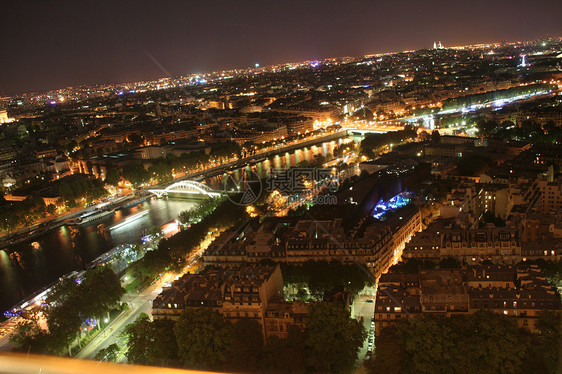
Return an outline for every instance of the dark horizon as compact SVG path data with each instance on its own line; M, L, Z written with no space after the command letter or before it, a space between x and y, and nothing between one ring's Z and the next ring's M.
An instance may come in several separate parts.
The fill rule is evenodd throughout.
M84 1L77 3L65 0L56 3L32 1L2 5L3 21L0 29L5 36L0 64L0 95L14 95L30 92L40 92L72 86L122 83L157 79L168 75L150 58L149 53L173 76L248 67L260 62L262 66L289 62L430 48L434 41L442 41L445 46L464 45L508 41L536 40L546 36L559 37L562 33L562 25L557 18L562 12L562 1L546 0L537 4L522 0L474 1L466 4L431 0L422 3L408 0L372 2L354 1L344 4L334 1L309 1L302 5L295 0L272 4L254 1L229 2L223 1L187 3L169 0L156 4L145 1L126 3Z

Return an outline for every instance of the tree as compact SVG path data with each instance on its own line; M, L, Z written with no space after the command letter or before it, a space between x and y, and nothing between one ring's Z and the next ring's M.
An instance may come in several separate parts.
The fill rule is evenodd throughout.
M361 120L372 121L374 117L373 112L369 109L365 107L362 108L353 113L352 117L357 120Z
M359 152L369 158L374 158L379 150L383 147L392 144L396 145L408 139L415 139L417 136L417 132L412 128L407 127L403 130L393 132L389 132L384 134L369 134L361 141L360 146L361 151Z
M210 155L219 158L226 158L230 157L234 155L240 155L241 148L239 144L233 141L228 141L226 142L220 142L212 144L210 152Z
M306 372L306 351L304 343L305 335L297 326L289 326L287 339L281 339L275 336L268 337L267 344L263 350L260 362L259 372L278 373L302 373Z
M544 312L539 315L537 323L537 327L540 332L540 335L536 337L536 341L535 347L545 365L552 374L556 373L562 363L561 351L562 343L561 313L548 312Z
M118 170L114 168L110 168L107 172L105 182L110 185L117 186L119 182L121 177L119 172Z
M76 198L82 197L83 196L85 192L84 185L78 181L70 183L70 187L72 191L73 196Z
M533 354L531 347L531 337L529 333L518 328L514 320L506 316L487 311L480 311L475 314L453 318L431 315L425 315L402 319L393 327L384 328L378 338L374 355L366 364L371 373L453 373L504 373L545 372L537 369L545 366L540 354ZM548 343L555 344L556 340Z
M64 182L59 185L59 193L62 198L67 201L69 201L75 198L74 192L72 190L69 184L65 182Z
M129 362L139 364L152 364L153 362L151 354L153 346L148 325L150 322L147 315L145 313L141 313L134 322L126 326L124 330L124 334L127 338L127 350L126 355Z
M431 142L434 143L440 143L441 136L438 130L433 130L431 134Z
M173 260L170 255L169 251L156 249L152 251L147 252L144 257L130 265L127 271L142 283L148 283L152 281L171 264Z
M123 170L123 178L131 183L135 186L137 186L141 184L149 181L150 177L149 173L143 166L142 162L139 161L130 165Z
M128 339L128 349L126 354L129 362L140 364L168 366L177 364L178 358L177 354L178 348L174 332L174 321L166 319L150 321L147 315L143 313L132 323L125 328L125 333Z
M392 326L383 328L376 340L376 350L373 356L364 363L369 372L374 374L401 373L403 369L401 364L404 360L404 347L397 334L396 328Z
M305 344L310 365L317 371L342 372L346 372L351 370L357 357L358 352L366 337L366 333L362 325L357 321L350 318L348 312L343 308L328 303L320 302L310 306L307 321Z
M491 121L487 121L483 119L478 121L476 126L478 130L479 135L484 136L491 136L495 134L498 130L498 123L492 120Z
M241 319L233 324L233 343L230 349L230 355L228 362L227 370L233 372L255 372L258 368L259 358L262 354L264 348L262 332L262 328L256 320L246 319Z
M194 208L181 212L179 216L179 220L183 223L192 223L197 222L201 220L205 217L211 214L216 208L219 205L224 201L224 198L207 198L199 203Z
M17 346L19 350L24 351L36 351L38 347L37 348L37 344L38 337L42 334L42 330L39 326L36 319L32 318L33 319L26 319L17 323L12 334L9 339L9 340Z
M219 369L223 366L229 356L228 354L233 342L233 328L231 324L225 321L222 316L216 311L205 309L186 309L174 326L174 331L177 341L179 352L179 356L186 366L190 368Z
M480 311L466 318L467 328L466 338L468 338L467 343L462 349L463 356L469 356L466 362L470 372L487 373L515 373L520 372L530 347L528 337L518 329L516 322L501 315L487 311Z
M66 348L68 349L68 354L71 355L71 344L80 332L80 328L83 322L80 311L84 305L77 305L73 302L66 302L61 305L53 308L48 313L47 323L49 331L49 339L50 343L48 348L54 353L57 353Z
M444 317L423 316L410 319L405 323L398 325L398 335L402 342L405 355L409 359L402 363L406 372L415 373L445 373L451 371L456 361L456 357L452 356L454 346L458 338L453 334L453 330L449 324L450 320Z
M87 308L84 312L87 316L100 319L118 304L125 292L121 285L120 279L113 271L110 267L104 266L99 268L88 270L85 275L84 279L80 285L80 292L83 298L89 301Z
M115 342L107 347L102 349L96 353L95 358L96 360L101 361L115 362L121 349Z

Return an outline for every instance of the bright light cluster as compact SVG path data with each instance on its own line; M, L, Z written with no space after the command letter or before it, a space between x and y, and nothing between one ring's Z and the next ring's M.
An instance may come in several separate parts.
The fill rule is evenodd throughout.
M405 206L411 202L411 193L407 192L403 192L384 202L382 199L378 202L373 211L373 217L381 221L387 213L394 211L404 206Z

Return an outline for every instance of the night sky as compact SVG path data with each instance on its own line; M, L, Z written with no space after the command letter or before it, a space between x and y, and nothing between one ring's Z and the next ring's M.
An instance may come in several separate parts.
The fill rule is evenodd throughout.
M445 46L498 41L532 40L547 35L554 37L562 36L562 0L483 0L447 1L429 0L407 1L403 0L339 1L322 0L232 1L166 1L75 0L69 1L1 1L0 6L0 94L6 95L65 87L70 85L125 82L157 78L167 76L149 54L173 75L212 71L225 68L246 67L258 62L263 65L304 60L431 47L434 40L441 40Z

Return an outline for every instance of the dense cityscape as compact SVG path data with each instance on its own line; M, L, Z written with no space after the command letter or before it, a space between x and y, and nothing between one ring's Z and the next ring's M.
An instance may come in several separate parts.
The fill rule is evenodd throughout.
M186 75L135 82L78 86L0 97L0 304L3 314L0 327L0 373L28 362L29 370L54 372L72 358L75 372L116 371L111 363L221 372L286 373L557 373L561 366L562 221L562 38L546 36L537 40L452 46L430 39L422 49L250 67ZM44 361L36 355L58 356L62 361Z

